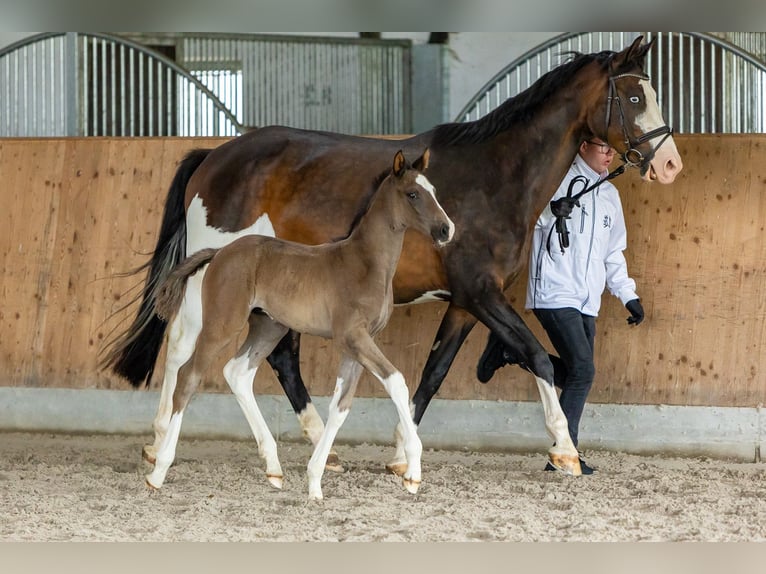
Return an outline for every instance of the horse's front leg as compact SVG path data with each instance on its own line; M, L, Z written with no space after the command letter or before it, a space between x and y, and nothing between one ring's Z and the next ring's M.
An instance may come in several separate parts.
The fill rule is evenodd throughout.
M348 415L355 390L362 371L362 364L344 354L341 361L335 388L330 402L327 421L323 431L316 445L307 467L309 494L310 499L319 500L323 498L321 482L326 460L338 432Z
M303 435L308 438L315 448L324 430L324 423L313 403L302 379L300 368L300 333L290 330L279 342L267 359L284 391L298 419ZM331 448L326 461L326 469L336 472L340 472L344 470L337 453Z
M457 353L476 322L476 318L457 306L450 304L441 322L422 374L420 383L414 395L410 407L415 425L419 425L428 406L433 397L438 391L452 364ZM385 466L388 470L400 476L404 475L407 469L407 464L401 423L396 425L395 436L395 451L394 458Z
M548 453L551 463L568 474L580 475L581 471L578 453L570 437L566 417L562 411L554 385L555 378L553 365L547 352L522 319L510 305L499 289L494 290L484 289L482 298L472 298L471 301L480 301L481 305L473 305L470 309L473 314L495 333L505 346L511 349L514 355L520 358L520 362L535 376L544 410L546 430L554 442Z
M143 446L142 457L151 464L155 464L157 452L163 442L169 426L172 412L173 398L179 369L191 356L195 346L195 342L202 326L201 311L201 284L204 273L204 269L188 279L185 293L181 306L172 320L168 332L167 348L164 373L157 413L153 422L154 438L153 444Z

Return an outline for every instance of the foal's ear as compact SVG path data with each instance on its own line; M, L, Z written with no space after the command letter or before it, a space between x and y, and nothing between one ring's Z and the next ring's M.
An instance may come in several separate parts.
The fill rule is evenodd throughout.
M413 163L413 167L417 170L422 172L427 169L430 157L430 149L426 148L421 156Z
M403 154L403 150L399 150L394 157L392 170L394 175L400 178L404 173L406 169L406 161Z

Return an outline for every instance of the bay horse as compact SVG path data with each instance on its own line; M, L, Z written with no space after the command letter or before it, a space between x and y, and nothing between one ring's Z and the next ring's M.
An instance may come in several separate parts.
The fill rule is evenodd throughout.
M465 339L478 319L533 373L542 399L546 429L555 443L548 456L560 468L578 475L579 461L554 389L554 369L551 358L503 294L522 270L533 225L564 176L583 138L592 133L616 149L626 165L639 167L643 180L671 184L683 166L669 127L664 122L649 78L644 71L645 55L652 45L639 38L620 52L578 53L477 121L445 124L403 140L387 140L271 126L246 133L212 150L194 150L181 162L168 194L156 250L145 266L149 269L138 314L128 330L106 346L101 364L138 386L151 377L167 325L153 313L157 284L185 254L228 243L242 235L258 233L310 244L325 242L347 229L375 173L381 173L396 148L411 153L430 147L429 178L439 190L440 202L457 226L456 238L445 248L437 251L422 234L408 232L393 283L395 304L405 304L439 299L448 303L410 407L417 425ZM159 408L154 422L155 442L144 447L144 457L151 461L167 430L178 367L189 357L191 344L185 333L199 316L199 283L190 279L184 304L169 328L167 357ZM299 335L290 332L268 358L298 417L304 433L315 445L324 427L299 375ZM400 430L397 426L395 457L386 467L400 474L406 466Z
M402 373L395 368L375 344L373 337L385 327L393 310L393 277L402 249L406 230L411 228L430 236L437 249L451 241L455 227L436 199L435 190L422 171L428 166L428 150L408 169L402 151L395 154L391 171L383 180L346 239L312 246L260 235L246 235L220 249L201 249L177 266L162 285L155 305L158 315L170 319L180 308L188 278L197 272L204 277L201 284L201 314L197 319L198 331L186 335L194 340L192 355L179 369L169 426L156 454L155 468L145 479L152 488L160 488L174 457L184 410L202 378L219 353L249 325L247 337L235 356L224 366L224 375L246 416L267 466L267 478L275 487L282 487L282 471L277 456L276 444L256 403L253 392L253 380L258 367L290 329L334 340L341 350L342 357L326 425L308 465L309 498L322 499L321 478L332 443L348 413L363 367L380 380L395 404L404 433L407 471L402 480L408 492L417 492L421 479L421 443L409 409L409 393Z

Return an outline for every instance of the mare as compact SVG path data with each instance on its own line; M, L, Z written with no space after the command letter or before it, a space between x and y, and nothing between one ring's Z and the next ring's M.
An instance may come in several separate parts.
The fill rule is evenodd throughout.
M363 367L380 380L395 404L404 433L407 471L403 478L406 489L415 494L421 481L421 443L409 409L409 393L402 373L395 368L375 344L373 337L385 327L393 310L393 277L403 246L405 231L411 228L431 237L437 249L451 240L456 227L436 200L435 190L422 171L428 166L428 150L409 168L401 151L395 154L392 166L346 239L312 246L259 235L247 235L220 249L201 249L177 266L161 287L156 303L157 314L169 318L180 308L188 277L205 267L201 290L201 313L198 332L187 335L195 339L191 355L178 371L169 427L157 451L154 469L146 478L149 487L160 488L174 459L184 409L215 357L249 325L246 339L222 371L245 414L266 464L267 479L281 489L282 471L277 456L276 444L253 396L253 380L258 367L290 329L334 340L341 350L340 365L326 425L308 464L309 498L322 499L321 479L332 443L348 412Z
M642 66L650 46L638 38L624 50L575 55L477 121L444 124L406 139L388 140L278 127L257 129L211 150L194 150L181 162L169 191L155 253L145 266L149 268L140 308L132 325L103 349L102 364L138 386L150 380L167 325L153 313L157 284L184 255L206 247L220 247L242 235L258 233L310 244L324 242L346 231L375 174L382 172L396 148L412 154L427 147L432 151L428 177L439 190L440 202L457 226L457 236L446 248L437 250L419 233L408 233L393 282L394 298L397 305L438 299L448 303L410 407L417 425L446 375L462 343L478 319L533 373L541 396L547 431L556 444L548 453L556 465L577 475L580 464L553 386L554 368L547 352L503 294L523 268L533 225L567 171L581 140L591 133L614 147L627 165L639 167L644 180L670 184L682 169L682 161L660 111L655 92ZM144 447L144 457L151 461L166 432L178 367L190 356L192 342L186 333L199 318L199 281L191 278L183 306L170 325L167 356L159 408L154 422L155 442ZM323 425L299 375L299 335L290 332L269 358L308 438L316 445ZM396 452L388 467L399 474L406 465L400 429L396 428Z

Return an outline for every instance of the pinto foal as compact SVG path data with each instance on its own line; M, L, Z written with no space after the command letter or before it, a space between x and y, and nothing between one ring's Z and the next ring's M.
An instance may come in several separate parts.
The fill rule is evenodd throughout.
M181 305L187 278L207 265L202 283L200 328L190 358L179 368L169 428L157 452L155 466L146 479L150 487L160 488L174 459L183 413L199 382L215 358L249 324L247 339L222 371L243 410L266 463L267 478L277 489L282 487L282 471L275 442L256 403L253 392L253 381L257 368L290 329L335 340L343 353L325 428L308 464L309 498L322 499L321 478L334 438L346 417L363 367L381 381L395 404L403 430L408 467L403 480L406 489L415 494L421 481L421 444L409 408L409 394L403 375L389 362L372 339L386 326L393 308L392 280L401 253L405 231L410 227L430 236L438 246L451 241L455 227L436 199L434 188L422 173L428 165L428 149L410 168L401 150L395 154L391 172L385 177L348 237L336 242L310 246L257 235L245 236L220 249L205 249L184 260L166 280L156 304L157 314L170 319Z

